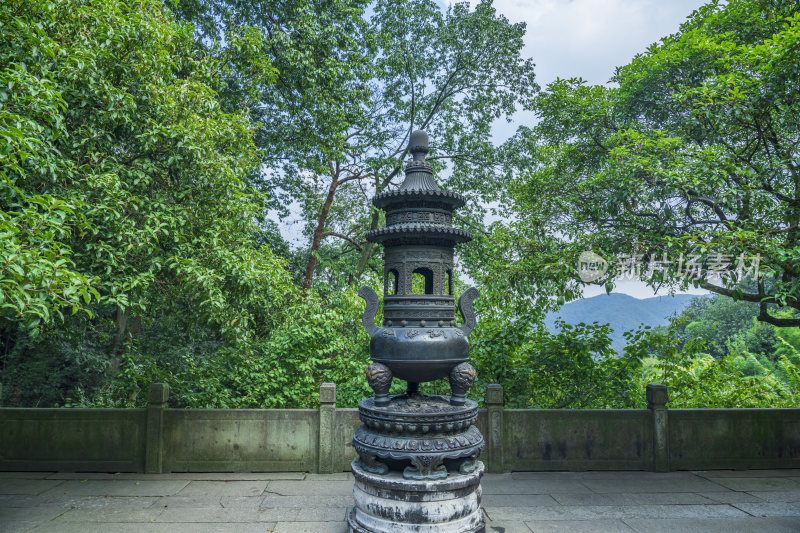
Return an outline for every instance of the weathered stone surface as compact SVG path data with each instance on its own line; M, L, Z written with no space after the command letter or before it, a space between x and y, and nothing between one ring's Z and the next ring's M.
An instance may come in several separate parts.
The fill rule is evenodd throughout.
M560 470L650 470L653 464L652 415L650 410L604 410L600 411L526 410L505 409L503 413L503 461L505 470L531 470L535 471Z
M738 478L727 477L723 478L714 478L713 482L729 489L737 491L785 491L789 490L800 491L800 483L797 482L790 478L774 478L756 477Z
M170 409L165 412L164 425L164 468L168 471L288 471L313 470L317 468L317 456L319 424L319 410L229 410L219 409L197 410Z
M767 500L754 494L746 492L739 492L728 490L727 491L705 492L699 493L700 495L719 503L733 504L738 503L756 503Z
M96 522L113 523L129 523L133 522L146 523L154 521L161 515L164 510L163 508L128 509L124 508L83 508L79 509L71 509L58 516L54 522L69 522L92 523Z
M538 533L634 533L635 530L621 520L573 520L551 521L541 520L543 521L530 521L526 523L529 530Z
M696 492L713 491L721 489L720 485L710 481L699 478L694 479L676 480L668 480L658 481L647 479L636 480L632 479L622 487L618 480L608 479L597 479L583 480L581 483L593 491L610 493L619 492L647 492L651 493L664 492L676 492L679 488L689 492Z
M688 519L684 518L676 519L629 519L624 521L638 533L665 533L688 532L717 533L797 533L800 529L800 520L792 519L767 518L763 519L748 517L740 520L726 519Z
M70 523L66 522L57 524L50 522L25 531L33 533L108 533L112 531L116 533L231 533L231 525L222 523L188 523L184 524L162 523ZM277 531L274 523L236 523L236 533L263 533L270 530ZM290 533L291 529L285 532Z
M33 523L38 523L53 520L66 512L65 508L55 507L44 507L28 508L15 507L5 508L0 508L0 524L8 522L17 522L19 521Z
M71 480L62 483L42 494L44 497L65 495L70 496L166 496L176 494L188 484L188 480L145 480L141 481L131 480L114 480L110 481L92 480L85 481Z
M566 479L559 477L548 479L536 479L530 480L513 478L509 475L495 474L487 474L482 482L483 490L484 494L507 494L511 495L520 494L545 494L568 493L589 493L592 491L579 481L571 479Z
M300 472L262 472L258 473L240 472L235 473L229 472L186 472L182 473L149 474L145 477L149 480L178 480L201 481L226 481L295 480L304 480L308 474ZM88 472L60 472L58 473L46 473L44 479L71 480L138 480L144 477L139 473L110 473ZM35 476L36 472L19 474L31 474ZM26 479L39 479L31 476Z
M732 503L756 503L758 499L770 502L800 502L800 491L796 490L794 491L753 491L749 492L749 495L754 498L753 500L737 502ZM735 493L739 495L743 493Z
M487 452L482 459L490 469L518 471L593 470L592 475L617 469L649 471L654 457L652 417L650 410L588 410L584 411L512 410L493 404L486 410L479 410L476 424L487 440ZM179 472L219 470L247 473L249 479L303 478L300 473L317 469L320 419L318 410L164 410L164 468L177 472L158 479L197 479L196 474ZM88 479L134 479L145 468L146 409L118 410L88 409L0 409L0 468L32 471L0 475L0 479L17 478ZM759 470L708 470L700 474L712 480L721 477L800 477L800 452L794 448L800 440L800 409L699 409L691 410L668 410L671 469L752 468L770 467L776 469L759 475ZM357 409L334 409L330 463L336 471L348 470L355 453L350 440L360 422ZM230 473L198 474L209 480L229 479ZM249 473L258 470L285 471L281 473ZM98 473L51 473L57 470Z
M218 497L227 496L260 496L266 488L269 482L267 481L192 481L176 494L183 497L200 496Z
M670 467L674 469L739 469L784 468L800 466L800 409L672 409L668 410L670 453Z
M1 408L0 413L0 468L7 470L26 470L121 471L141 472L144 468L145 450L146 409L31 409Z
M523 522L517 521L498 521L500 522L491 521L487 523L487 533L531 533L532 530Z
M485 491L482 495L482 506L511 506L516 507L520 506L524 507L539 506L550 506L557 505L559 502L554 499L556 495L542 494L486 494Z
M63 483L63 481L55 480L35 480L15 478L8 478L0 481L0 494L5 495L34 495L39 494L55 487Z
M741 533L770 532L784 533L800 531L800 517L791 515L799 508L793 491L772 490L749 493L723 488L709 492L693 492L708 473L677 472L666 474L643 472L531 472L500 475L486 474L481 484L494 489L495 494L482 496L487 533L522 533L551 531L617 533L622 523L638 533L664 532ZM263 496L226 496L198 494L190 497L172 496L143 496L67 495L48 489L48 479L30 480L42 486L38 494L0 495L0 532L95 533L158 533L265 532L272 528L277 533L319 532L328 533L345 531L347 508L353 505L352 481L349 474L327 476L316 475L304 480L275 480L275 489L291 491L292 495L282 496L267 489ZM796 481L789 470L749 472L745 477L761 483L766 479ZM191 481L166 479L163 475L139 475L137 479L126 480L146 487L151 481ZM641 492L642 487L659 485L659 478L670 482L660 485L669 492ZM224 474L228 481L253 481L250 474ZM584 483L606 481L591 492ZM713 500L718 504L705 504L701 498ZM191 474L202 481L207 475ZM547 486L556 492L542 493ZM768 515L752 517L747 512ZM559 491L572 487L576 492Z
M198 508L180 507L172 508L168 507L159 514L156 520L160 522L179 523L226 523L233 524L253 522L274 522L288 519L296 521L302 510L298 509L273 508L259 509L229 509L218 507Z
M344 523L320 522L279 522L274 526L274 531L278 533L346 533L348 526Z
M47 478L53 474L52 472L29 472L9 471L7 472L0 472L0 481L7 479L43 479Z
M391 532L440 533L475 533L484 531L484 519L480 508L481 500L480 479L484 470L482 463L478 463L476 470L470 474L450 474L446 479L412 481L403 478L399 472L391 472L385 475L372 474L362 469L357 459L352 466L355 479L354 495L355 505L348 515L349 532L358 533L387 533Z
M587 493L555 493L551 496L561 505L617 506L636 505L687 505L716 504L721 502L693 493L685 492L669 492L667 493L615 493L609 494Z
M752 516L761 517L786 516L800 517L800 506L793 502L766 502L762 503L738 503L733 505Z
M308 504L309 496L305 495L285 496L274 494L268 494L259 499L259 507L263 508L276 507L302 507ZM313 503L315 507L334 507L349 508L353 502L352 487L348 493L327 495L321 494L315 494L313 497ZM223 500L223 506L230 507L237 505L236 501L228 504Z
M735 470L699 470L692 472L696 475L710 479L714 478L727 477L741 478L750 477L800 477L800 469L792 468L781 469Z
M266 489L266 493L286 496L293 495L310 497L314 497L318 495L328 496L333 495L347 495L352 496L352 489L353 485L352 481L346 480L320 480L304 482L300 481L279 480L270 482Z
M749 517L745 512L728 505L717 504L713 505L645 505L623 506L563 506L520 508L502 507L484 507L489 516L504 516L511 520L527 521L536 520L594 520L640 518L686 518Z

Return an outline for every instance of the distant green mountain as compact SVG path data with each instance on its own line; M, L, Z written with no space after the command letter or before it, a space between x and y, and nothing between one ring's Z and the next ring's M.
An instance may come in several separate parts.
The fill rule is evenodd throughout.
M638 299L622 293L612 293L607 295L600 295L571 302L563 306L559 311L548 314L544 322L549 331L555 331L555 320L559 318L571 325L582 323L590 324L594 322L609 324L613 331L611 335L613 348L620 351L626 343L623 332L637 329L641 324L650 326L667 325L670 316L680 313L696 295L658 296L645 299Z

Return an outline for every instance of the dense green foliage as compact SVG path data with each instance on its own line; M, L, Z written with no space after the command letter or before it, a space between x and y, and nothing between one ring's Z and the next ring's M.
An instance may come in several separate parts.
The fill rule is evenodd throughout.
M480 400L486 383L503 383L508 406L547 408L643 408L645 384L659 380L671 387L671 406L790 406L800 398L800 329L796 325L798 244L797 95L800 15L777 3L738 0L699 9L680 30L617 71L613 89L560 79L537 97L532 60L522 57L524 24L512 24L487 1L442 9L433 1L298 0L283 2L116 0L10 0L0 5L0 322L2 405L141 406L149 383L170 383L171 405L190 407L313 407L321 382L338 384L337 404L351 407L370 393L362 373L370 358L357 285L380 286L381 258L362 236L383 222L367 198L399 183L409 131L426 127L433 141L431 158L444 186L465 194L470 202L458 222L478 237L460 250L460 261L481 290L478 325L470 338L480 382L469 393ZM579 294L574 255L588 247L602 254L698 252L705 262L716 254L761 254L765 278L747 280L733 270L716 285L706 269L697 283L746 302L722 297L695 302L671 327L630 333L624 351L614 351L607 325L560 325L554 334L542 326L543 312ZM500 147L491 141L491 124L520 108L534 109L541 119ZM268 211L286 216L295 201L310 246L294 251L281 237ZM483 221L488 203L510 215L487 230ZM649 276L650 283L679 284L684 280L668 269ZM424 384L423 391L446 392L446 382Z
M737 302L725 296L711 299L698 299L668 328L660 328L646 336L646 341L642 346L644 381L666 383L670 390L670 407L796 407L800 394L800 354L798 342L799 328L777 328L757 320L760 310L758 305L746 302Z
M145 1L128 5L118 1L60 2L22 0L3 3L0 60L3 91L3 131L8 143L3 155L2 210L10 239L3 238L3 300L0 327L5 346L4 395L28 404L38 395L26 385L34 375L55 386L54 395L82 379L81 374L115 374L120 368L122 354L136 355L135 340L171 329L169 344L175 348L205 342L247 351L248 343L272 330L283 318L273 303L292 294L289 277L281 263L269 250L253 247L254 222L262 201L244 179L258 163L247 114L223 112L211 86L224 72L224 66L194 51L191 27L177 25L158 3Z
M557 80L537 97L534 108L539 120L531 129L521 129L514 141L520 151L531 153L531 167L512 188L515 212L527 215L495 232L507 277L530 295L571 300L581 291L575 272L580 252L592 250L609 261L610 269L596 281L612 287L616 276L623 272L625 256L653 265L639 274L654 287L701 286L713 292L763 304L758 319L777 325L800 325L799 319L771 316L769 303L800 309L800 161L797 154L800 143L800 12L795 1L733 0L729 2L714 1L696 11L676 34L666 37L616 71L612 86L589 86L582 79ZM511 255L512 243L520 243L518 255Z

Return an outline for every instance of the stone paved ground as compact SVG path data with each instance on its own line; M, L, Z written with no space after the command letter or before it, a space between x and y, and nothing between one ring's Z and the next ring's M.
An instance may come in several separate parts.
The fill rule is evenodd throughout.
M344 533L346 512L352 504L352 477L348 474L318 475L297 473L269 474L96 474L0 472L0 532L96 533L197 533L220 532L247 533ZM800 470L763 470L655 473L643 472L612 472L487 474L483 480L483 504L489 533L570 532L613 533L648 532L771 533L800 532Z

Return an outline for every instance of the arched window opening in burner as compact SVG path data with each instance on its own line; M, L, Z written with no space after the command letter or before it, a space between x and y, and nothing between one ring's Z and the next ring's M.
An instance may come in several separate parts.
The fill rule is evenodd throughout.
M433 294L433 273L431 269L425 267L421 267L414 270L412 274L412 294Z
M448 269L445 273L445 285L448 295L454 295L453 279L452 270Z
M397 269L390 269L387 273L385 288L385 294L390 295L396 295L398 291L398 283L399 275Z

